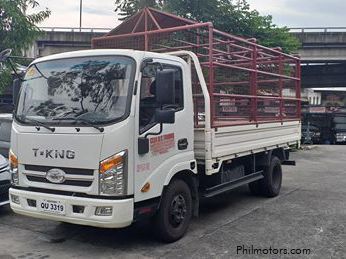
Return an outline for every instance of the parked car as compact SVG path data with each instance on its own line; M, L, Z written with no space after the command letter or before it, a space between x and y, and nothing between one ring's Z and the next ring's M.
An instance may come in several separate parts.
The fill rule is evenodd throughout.
M333 120L333 127L334 139L334 143L337 144L346 143L346 114L344 113L337 113L339 114L335 114Z
M7 158L8 156L10 144L11 129L12 123L12 114L0 114L0 155L1 155Z
M9 196L8 192L10 187L10 176L8 160L2 156L0 154L0 206L2 206L9 203Z

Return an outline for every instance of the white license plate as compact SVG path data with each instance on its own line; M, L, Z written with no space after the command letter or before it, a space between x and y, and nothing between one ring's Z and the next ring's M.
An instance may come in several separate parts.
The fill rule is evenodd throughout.
M65 204L60 201L48 200L42 200L38 201L37 207L39 211L45 212L62 215L65 215Z

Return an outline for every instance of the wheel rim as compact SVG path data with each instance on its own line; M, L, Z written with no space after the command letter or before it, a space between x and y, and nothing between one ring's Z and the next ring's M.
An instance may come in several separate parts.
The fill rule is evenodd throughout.
M272 177L272 184L275 189L276 189L280 188L281 184L281 179L282 175L281 173L281 169L279 165L277 165L273 168Z
M179 227L184 221L186 215L187 209L185 198L180 194L174 197L171 203L170 210L169 220L170 224L174 227Z

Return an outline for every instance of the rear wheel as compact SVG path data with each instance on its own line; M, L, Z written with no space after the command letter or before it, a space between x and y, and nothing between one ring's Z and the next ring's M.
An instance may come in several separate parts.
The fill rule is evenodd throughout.
M263 195L269 197L276 197L280 193L282 182L282 171L281 162L279 158L273 155L270 165L265 167L263 172L264 178L258 181L249 184L249 188L252 193L256 195Z
M156 228L156 233L159 238L163 241L168 242L173 242L181 238L186 232L188 228L192 215L192 197L190 189L188 185L184 181L177 179L172 182L166 189L164 193L162 198L160 207L158 212L154 219L154 223Z

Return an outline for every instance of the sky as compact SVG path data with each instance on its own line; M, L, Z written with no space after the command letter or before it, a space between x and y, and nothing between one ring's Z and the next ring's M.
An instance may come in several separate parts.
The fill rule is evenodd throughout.
M263 15L272 15L274 23L280 26L295 27L323 27L346 26L346 0L311 0L307 1L301 0L247 0L252 9L257 9ZM83 0L83 16L82 27L87 28L113 28L118 25L117 16L114 12L114 0ZM79 6L80 0L38 0L42 9L48 7L52 12L51 17L39 26L51 27L79 27Z

